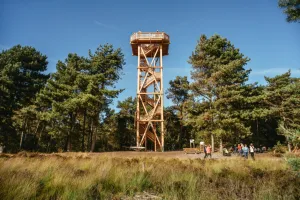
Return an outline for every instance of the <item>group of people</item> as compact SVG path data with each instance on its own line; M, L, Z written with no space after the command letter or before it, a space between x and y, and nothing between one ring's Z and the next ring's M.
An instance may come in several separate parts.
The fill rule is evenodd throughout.
M242 144L242 143L235 146L234 147L234 152L243 157L246 159L248 159L249 153L253 160L255 160L254 153L258 150L254 146L252 142L248 148L247 144ZM206 145L204 145L204 154L205 154L204 158L207 158L208 156L212 157L212 148L210 144ZM230 154L226 148L227 154ZM223 150L223 154L224 156L224 152ZM225 153L226 155L226 152Z
M242 144L238 144L236 148L236 149L239 154L240 155L246 159L248 159L249 152L250 154L252 159L255 160L254 154L255 152L255 148L253 144L251 143L249 147L249 149L247 145L248 144L244 144L240 143Z

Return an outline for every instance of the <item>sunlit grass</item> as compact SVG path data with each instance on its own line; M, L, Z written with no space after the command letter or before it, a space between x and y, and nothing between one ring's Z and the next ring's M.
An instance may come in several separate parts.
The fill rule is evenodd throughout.
M39 155L25 154L9 158L5 157L0 158L0 199L120 199L126 197L132 197L145 191L165 199L262 199L300 199L300 179L289 168L284 159L268 157L264 158L259 158L255 161L238 158L219 160L183 159L148 157L142 157L124 158L111 156L82 153L71 153L67 154Z

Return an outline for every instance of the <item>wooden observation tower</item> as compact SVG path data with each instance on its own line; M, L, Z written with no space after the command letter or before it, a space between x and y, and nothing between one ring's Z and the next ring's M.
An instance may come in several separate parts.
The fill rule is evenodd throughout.
M138 57L137 76L137 100L136 123L136 143L137 147L154 147L154 151L164 151L164 132L163 101L163 56L168 55L168 50L170 42L169 37L165 32L140 32L140 31L131 35L130 41L132 48L132 54Z

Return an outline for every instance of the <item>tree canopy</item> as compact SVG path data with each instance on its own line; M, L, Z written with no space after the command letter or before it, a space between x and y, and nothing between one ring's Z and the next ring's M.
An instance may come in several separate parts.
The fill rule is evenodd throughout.
M285 10L284 11L284 12L287 16L286 20L289 22L300 22L300 0L279 0L278 3L279 7Z
M8 148L16 148L16 132L12 118L15 112L17 112L24 107L31 105L34 101L36 93L43 88L49 76L45 72L47 69L47 57L32 47L27 46L23 47L18 45L3 51L0 54L0 111L1 115L0 122L0 143L1 143Z
M205 35L202 35L194 51L190 57L189 62L192 66L191 78L195 81L191 83L191 89L193 97L192 106L188 123L192 124L197 130L199 137L207 137L207 135L216 136L220 138L225 138L236 137L240 138L250 133L248 128L241 117L246 98L244 91L247 86L246 83L250 70L243 69L249 60L250 59L246 57L226 39L218 35L215 35L208 39Z
M65 60L56 62L56 73L46 74L47 66L47 57L32 47L18 45L0 53L0 145L5 147L6 152L16 152L21 150L46 152L69 151L102 151L125 150L135 144L136 130L136 98L130 97L120 101L113 107L113 102L124 89L116 87L116 83L122 76L122 71L125 64L124 56L120 48L115 49L111 44L105 44L98 47L93 53L90 49L86 57L73 53L68 54ZM166 91L166 96L174 104L164 108L166 150L178 150L189 145L189 139L196 139L196 142L202 141L227 145L232 145L242 142L248 143L252 142L258 145L272 146L278 142L287 142L295 147L300 144L300 78L291 77L291 71L272 77L265 77L266 85L261 85L249 82L248 77L252 70L245 68L250 59L245 55L227 39L219 35L208 37L202 34L188 61L191 66L191 80L186 76L178 76L169 82L169 86Z
M278 119L279 124L278 129L279 133L283 134L289 142L291 142L295 145L299 145L300 141L300 78L292 78L289 70L288 72L281 75L278 75L273 78L265 77L268 84L266 88L266 100L268 107L269 115Z

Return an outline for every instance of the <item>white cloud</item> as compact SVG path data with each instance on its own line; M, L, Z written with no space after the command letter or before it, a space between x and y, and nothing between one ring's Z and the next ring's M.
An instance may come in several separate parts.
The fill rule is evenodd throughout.
M112 25L108 25L100 22L96 20L94 20L94 23L99 26L110 29L119 30L117 31L121 30L116 27Z
M261 69L255 70L257 69L252 69L251 74L252 75L263 75L268 76L273 75L277 75L285 73L289 70L291 70L293 76L294 75L300 75L300 66L297 70L297 68L286 68L282 67L284 68L273 68L265 69Z

